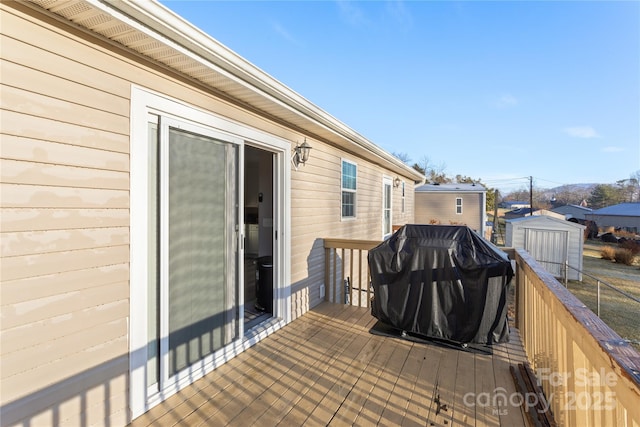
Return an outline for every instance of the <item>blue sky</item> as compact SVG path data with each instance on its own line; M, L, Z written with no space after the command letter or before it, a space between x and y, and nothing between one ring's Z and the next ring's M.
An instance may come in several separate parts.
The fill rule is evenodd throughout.
M528 177L533 175L535 187L548 188L570 183L613 183L640 170L640 2L636 1L461 1L161 1L166 6L284 84L387 151L407 154L414 163L426 159L449 175L468 175L504 192L528 187Z

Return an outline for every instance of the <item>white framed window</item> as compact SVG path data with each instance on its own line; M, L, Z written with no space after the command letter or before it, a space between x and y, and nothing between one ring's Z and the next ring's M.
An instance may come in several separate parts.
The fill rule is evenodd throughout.
M463 199L459 197L457 198L456 199L456 214L462 214L463 212Z
M392 233L392 179L389 177L383 177L382 196L382 238L385 239L389 237Z
M343 159L341 169L341 217L344 219L356 217L356 202L357 180L357 165L354 163Z
M402 181L401 186L401 213L405 213L406 200L405 197L405 183L406 182Z

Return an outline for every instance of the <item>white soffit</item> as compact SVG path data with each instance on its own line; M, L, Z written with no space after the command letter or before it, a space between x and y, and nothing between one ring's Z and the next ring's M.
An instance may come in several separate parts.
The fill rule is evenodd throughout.
M386 166L394 165L394 170L422 181L423 176L287 87L156 1L108 0L30 0L35 4L77 25L100 35L164 65L203 84L253 110L258 111L277 121L296 127Z

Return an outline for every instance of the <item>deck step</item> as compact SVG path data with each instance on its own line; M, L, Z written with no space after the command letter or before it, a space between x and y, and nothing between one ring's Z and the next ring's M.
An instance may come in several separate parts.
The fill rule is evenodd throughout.
M557 427L556 423L548 401L542 389L539 384L536 376L528 363L520 363L515 366L509 366L516 388L522 397L522 405L526 406L524 411L532 425L538 427Z

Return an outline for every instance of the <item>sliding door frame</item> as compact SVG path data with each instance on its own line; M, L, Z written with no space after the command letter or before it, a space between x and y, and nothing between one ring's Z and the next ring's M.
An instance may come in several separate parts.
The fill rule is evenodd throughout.
M129 392L132 418L134 419L187 385L198 379L291 321L290 256L291 245L290 230L290 142L255 128L217 116L213 113L138 86L132 86L131 100L130 243L130 261ZM274 234L277 238L274 242L274 313L271 319L259 327L245 333L242 321L242 287L238 285L237 305L239 309L239 339L217 351L206 361L179 378L169 387L161 388L154 395L147 387L147 367L148 351L147 347L148 313L147 283L149 279L148 262L148 231L147 220L149 213L148 200L150 188L148 168L148 119L152 114L173 121L188 123L188 127L202 129L219 139L239 145L238 184L238 227L236 247L239 279L242 275L244 231L242 213L242 181L244 177L244 146L248 144L272 152L274 156L274 216L273 220Z

